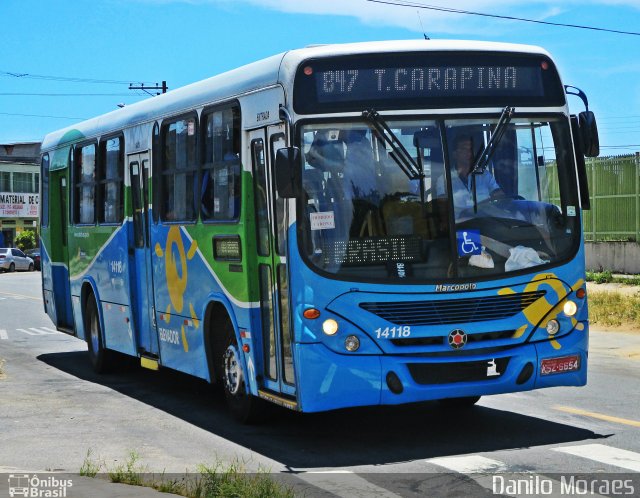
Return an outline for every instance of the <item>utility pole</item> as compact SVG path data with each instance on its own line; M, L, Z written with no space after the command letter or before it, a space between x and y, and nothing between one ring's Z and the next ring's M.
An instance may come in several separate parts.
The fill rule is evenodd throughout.
M155 84L155 86L148 86L142 83L138 86L134 86L132 83L128 86L130 90L140 90L144 91L150 95L153 95L149 90L154 90L158 92L154 95L159 95L161 93L166 93L168 89L166 81L162 81L162 85Z

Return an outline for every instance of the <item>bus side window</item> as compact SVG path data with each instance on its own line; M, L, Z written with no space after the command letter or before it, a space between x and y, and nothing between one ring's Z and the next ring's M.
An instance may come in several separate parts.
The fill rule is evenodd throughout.
M163 199L161 213L161 219L168 221L195 221L195 182L197 177L196 148L197 144L196 123L195 117L187 117L170 122L162 127L162 141L163 161L161 165L161 199Z
M76 224L95 224L96 171L96 145L93 143L74 148L74 185L75 189L74 194L73 222Z
M203 161L200 182L200 213L202 221L233 220L238 219L240 212L241 186L241 166L239 157L240 149L240 114L238 106L234 106L206 114L203 130Z

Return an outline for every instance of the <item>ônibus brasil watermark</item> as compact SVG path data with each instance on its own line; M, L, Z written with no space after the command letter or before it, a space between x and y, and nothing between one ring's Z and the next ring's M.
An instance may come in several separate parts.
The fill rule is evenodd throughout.
M31 475L27 474L10 474L8 478L9 484L9 495L11 498L18 497L43 498L63 498L67 497L67 490L73 486L72 479L64 479L54 476L49 476L41 478L36 474Z

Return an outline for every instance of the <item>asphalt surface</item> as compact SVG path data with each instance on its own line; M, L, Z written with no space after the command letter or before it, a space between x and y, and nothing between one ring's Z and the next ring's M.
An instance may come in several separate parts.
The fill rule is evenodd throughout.
M307 496L464 496L512 494L494 478L522 472L558 483L573 473L609 482L613 479L631 480L636 496L640 491L640 334L592 331L588 386L581 388L556 388L483 398L475 408L461 412L444 411L436 402L409 406L343 410L327 413L305 415L278 409L267 425L239 426L227 412L222 395L202 381L168 370L150 372L131 365L111 375L98 376L91 371L83 342L56 331L43 311L39 273L0 274L0 358L4 359L5 376L0 382L0 498L8 495L9 488L19 475L68 475L74 482L65 496L158 496L156 491L77 476L86 458L101 465L101 473L125 465L132 450L140 456L136 469L157 474L180 475L197 471L199 465L240 464L249 472L267 471L295 486L296 493ZM598 488L593 497L606 489Z

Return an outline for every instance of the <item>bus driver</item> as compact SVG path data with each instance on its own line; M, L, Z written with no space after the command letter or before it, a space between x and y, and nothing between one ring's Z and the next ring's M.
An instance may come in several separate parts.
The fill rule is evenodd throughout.
M490 172L486 168L482 173L470 174L474 163L474 157L473 140L471 136L466 134L460 134L454 140L453 160L456 172L452 171L451 180L456 218L464 211L474 207L473 181L475 181L476 203L491 199L496 199L504 197L504 193ZM438 179L436 186L436 196L441 198L446 196L444 181L444 175Z

